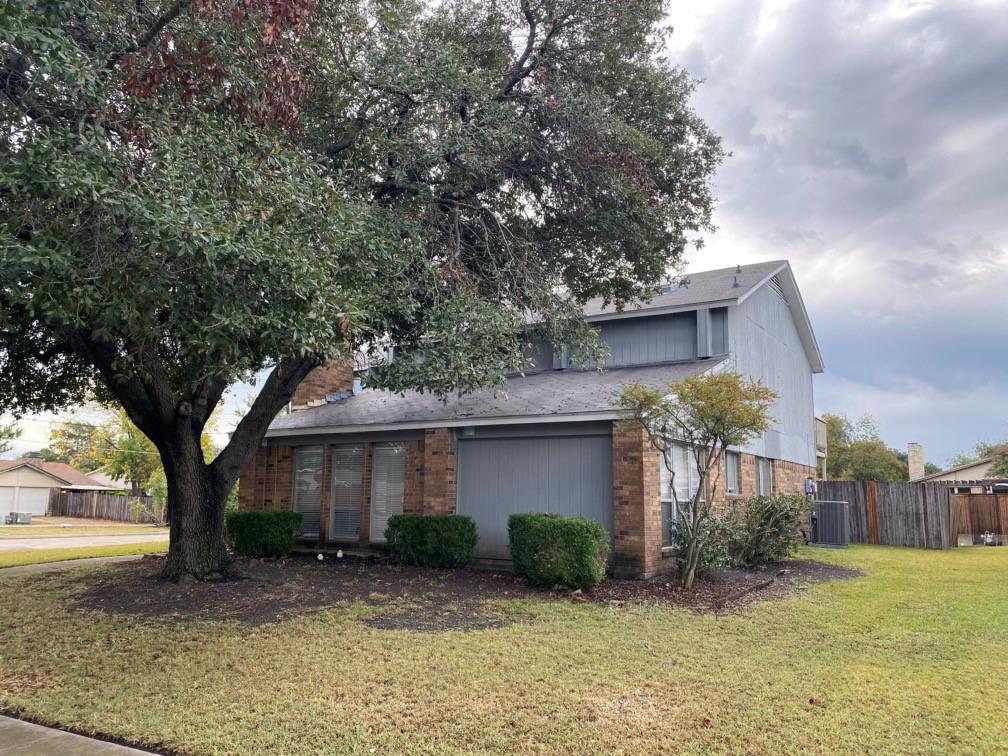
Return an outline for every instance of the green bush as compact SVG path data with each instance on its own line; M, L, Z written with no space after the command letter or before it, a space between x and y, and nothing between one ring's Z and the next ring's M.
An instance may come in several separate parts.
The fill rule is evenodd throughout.
M698 577L712 570L724 569L732 564L729 555L729 546L731 539L731 524L728 519L720 516L715 512L711 511L698 527L697 539L699 551L699 556L695 573ZM689 534L682 517L677 517L671 532L671 545L676 549L675 554L676 564L681 573L687 566L687 551L689 543Z
M464 566L470 563L477 540L477 530L474 521L468 517L456 515L423 515L408 513L393 516L389 518L385 534L388 549L392 557L402 563L421 566L452 567Z
M729 550L734 563L741 566L752 567L785 560L793 556L796 548L802 541L801 530L804 514L810 506L807 498L797 495L754 496L735 510L734 520Z
M606 563L609 552L609 535L601 524L593 520L561 517L549 514L516 514L510 516L508 525L510 552L516 572L533 584L543 586L563 585L575 588L583 588L602 582L605 577Z
M289 511L229 511L225 514L229 545L235 554L254 558L286 556L293 551L301 521L301 514Z

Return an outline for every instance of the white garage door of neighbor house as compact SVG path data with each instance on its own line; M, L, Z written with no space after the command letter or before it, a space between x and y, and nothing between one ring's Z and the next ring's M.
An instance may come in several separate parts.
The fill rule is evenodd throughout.
M12 511L15 498L15 488L8 486L0 486L0 516L5 516Z
M47 512L50 488L35 488L21 487L17 498L15 510L18 512L29 513L35 516L45 516Z

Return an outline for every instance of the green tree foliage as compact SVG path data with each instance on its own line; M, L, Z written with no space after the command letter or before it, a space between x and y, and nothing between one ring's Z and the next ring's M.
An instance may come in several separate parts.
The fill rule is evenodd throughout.
M992 478L1001 478L1008 479L1008 447L1002 446L994 455L994 462L988 473L987 477Z
M856 421L851 421L845 415L827 413L821 416L827 425L828 442L827 465L827 478L838 480L859 480L904 481L909 477L906 454L888 447L881 438L877 422L870 415L864 415Z
M644 428L653 446L660 452L670 475L674 475L671 459L671 449L676 442L685 444L693 456L699 477L697 490L685 507L675 507L680 513L676 526L680 542L685 545L685 554L680 555L681 580L685 587L691 587L707 542L715 533L709 492L716 490L724 451L731 446L742 446L765 432L771 420L769 412L777 396L772 390L735 372L728 371L706 375L693 376L672 384L666 390L656 390L638 383L624 386L619 403L629 412L627 422Z
M600 3L590 0L480 2L250 0L239 4L193 0L144 2L25 0L6 4L0 18L0 405L19 411L59 408L97 391L116 400L159 451L166 473L171 542L165 575L215 576L225 567L224 500L268 427L308 371L332 358L362 351L378 364L369 377L374 385L447 393L487 386L522 365L529 329L588 357L600 349L580 315L583 300L597 296L619 304L651 292L711 219L710 179L723 154L719 141L688 107L693 81L662 58L664 8L659 0ZM199 445L204 426L228 385L268 370L255 402L218 456L208 463ZM387 366L379 358L391 344L406 357Z
M20 436L20 432L18 428L14 423L6 424L0 423L0 454L10 451L12 447L12 442Z
M981 441L976 444L972 452L961 453L952 458L949 462L949 467L956 467L970 464L988 459L993 459L993 464L985 477L999 479L1008 479L1008 441L994 442Z

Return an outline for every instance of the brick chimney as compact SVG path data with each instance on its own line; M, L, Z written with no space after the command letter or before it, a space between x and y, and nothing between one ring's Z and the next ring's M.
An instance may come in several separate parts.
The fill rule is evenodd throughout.
M352 363L344 359L336 359L311 371L298 386L291 399L291 410L299 410L325 404L328 395L344 392L353 392L354 376Z
M911 442L907 446L907 453L909 473L909 480L913 481L925 477L925 466L923 448L919 443Z

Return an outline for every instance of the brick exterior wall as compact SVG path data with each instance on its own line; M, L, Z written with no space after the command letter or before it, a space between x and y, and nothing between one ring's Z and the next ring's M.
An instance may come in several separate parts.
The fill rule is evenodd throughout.
M643 429L614 423L612 441L613 512L614 528L612 569L615 575L637 577L648 577L674 570L672 554L662 549L662 533L660 491L660 456L651 446ZM454 432L447 428L426 429L423 440L406 441L404 501L403 511L427 514L454 513L456 506L456 442ZM241 473L238 505L244 510L290 509L292 505L294 448L282 446L259 448L255 457ZM725 472L723 464L715 488L709 493L715 506L722 510L756 494L756 456L742 453L740 461L740 494L730 495L725 492ZM811 467L781 460L772 460L774 493L803 493L805 478L815 470ZM370 515L372 443L364 443L360 544L370 543ZM321 527L322 541L328 534L332 458L331 447L326 446L324 456Z
M648 577L674 568L674 562L663 558L662 547L660 485L660 455L653 449L643 429L615 422L613 426L613 512L614 528L612 569L614 574L633 577Z
M255 456L244 468L239 479L239 509L244 510L289 510L292 506L293 482L293 448L277 446L275 447L260 447Z
M423 440L407 442L406 449L404 489L404 501L403 506L404 512L423 513L424 509L425 453L425 445Z
M425 430L424 448L423 505L423 514L454 514L456 507L456 444L454 432L446 427Z
M797 463L783 460L772 460L773 472L773 493L798 494L804 495L806 477L811 476L815 481L816 477L815 468Z
M291 399L291 407L296 410L325 403L327 395L343 391L349 391L353 389L354 376L352 363L342 360L334 360L313 370L304 378L295 391Z
M370 542L370 510L372 467L372 454L373 444L366 442L363 446L362 479L362 496L359 541L362 545Z

